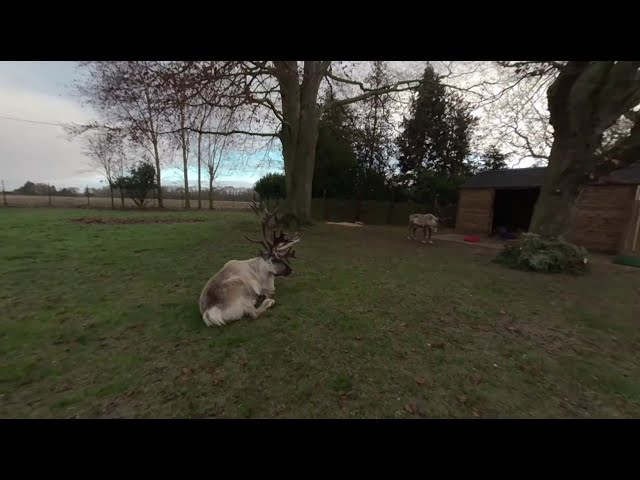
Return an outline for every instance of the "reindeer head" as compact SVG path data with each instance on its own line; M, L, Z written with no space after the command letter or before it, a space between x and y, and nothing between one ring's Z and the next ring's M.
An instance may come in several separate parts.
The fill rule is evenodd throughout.
M297 234L294 238L288 238L281 229L277 236L275 227L272 232L272 237L270 240L267 230L272 219L274 219L276 214L277 208L271 213L264 205L262 213L256 203L252 200L251 205L252 210L261 218L261 224L262 240L254 240L245 235L245 238L251 242L260 244L266 249L259 255L267 262L269 270L276 276L289 276L294 272L288 261L291 258L295 258L295 251L291 248L301 240Z

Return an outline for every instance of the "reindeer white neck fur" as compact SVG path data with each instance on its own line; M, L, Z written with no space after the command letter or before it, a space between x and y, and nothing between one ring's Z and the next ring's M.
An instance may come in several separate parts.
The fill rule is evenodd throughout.
M416 240L416 230L419 228L423 229L423 238L422 242L426 244L426 231L429 230L429 238L428 242L432 244L431 237L432 231L437 232L439 219L434 215L430 213L425 214L411 214L409 217L409 233L413 232L413 239ZM411 239L410 235L407 239Z
M201 293L199 300L200 313L207 326L222 326L230 322L238 320L246 314L254 320L275 303L273 296L275 292L274 280L276 276L290 276L293 270L288 262L288 258L296 258L292 246L300 241L299 235L289 240L281 230L279 237L273 229L273 240L269 240L266 233L267 224L275 216L275 211L271 214L265 207L261 225L263 239L258 241L245 236L249 241L263 245L267 249L257 257L246 260L230 260L207 283ZM252 208L256 214L261 215L257 205L252 201Z

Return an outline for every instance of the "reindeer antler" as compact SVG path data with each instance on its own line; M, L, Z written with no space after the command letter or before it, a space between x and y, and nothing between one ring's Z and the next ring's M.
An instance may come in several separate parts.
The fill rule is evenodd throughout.
M273 241L274 248L274 252L281 258L295 258L295 253L292 249L293 245L301 241L300 237L301 236L297 235L293 238L287 238L285 234L281 230L280 234L277 238L274 231L274 243Z
M263 203L263 209L261 222L262 240L254 240L246 235L245 236L246 239L253 243L262 244L270 253L273 249L276 238L274 229L274 243L270 242L267 237L267 228L268 224L272 218L276 215L277 209L277 205L273 212L269 212L266 206ZM260 207L256 204L255 200L250 201L250 206L256 215L260 217L261 215Z

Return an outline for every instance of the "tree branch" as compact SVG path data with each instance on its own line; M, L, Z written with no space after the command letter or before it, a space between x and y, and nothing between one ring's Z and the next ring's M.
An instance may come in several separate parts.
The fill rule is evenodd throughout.
M342 106L358 102L377 95L381 95L394 92L400 92L404 91L415 90L421 82L421 80L410 80L406 81L401 81L391 85L377 89L368 90L363 94L353 97L340 100L335 100L327 103L321 108L321 112L324 112L335 106Z
M241 130L219 131L214 131L204 130L190 126L170 131L160 132L158 133L164 135L180 133L184 130L205 135L212 135L227 136L237 134L242 134L251 136L268 137L278 137L278 133L264 132L252 132Z

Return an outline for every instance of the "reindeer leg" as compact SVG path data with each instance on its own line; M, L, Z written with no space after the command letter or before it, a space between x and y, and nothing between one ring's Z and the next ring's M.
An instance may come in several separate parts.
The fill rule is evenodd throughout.
M423 238L422 243L427 243L426 240L426 231L428 227L426 226L424 226L422 227L423 231Z
M252 305L247 306L245 312L254 320L256 319L269 308L275 304L275 299L266 298L258 308L256 308Z
M411 227L413 235L413 240L417 240L416 233L416 232L419 227L417 225L413 224L412 225Z
M427 227L429 232L429 237L428 242L429 244L433 244L433 241L431 239L432 234L432 230L431 227Z
M415 230L412 228L414 227L413 223L410 223L408 231L408 235L407 239L411 240L411 236L410 235L413 230L414 233L414 240L415 238Z
M275 277L271 276L269 280L265 283L267 283L260 293L268 298L272 298L274 296L275 292Z

